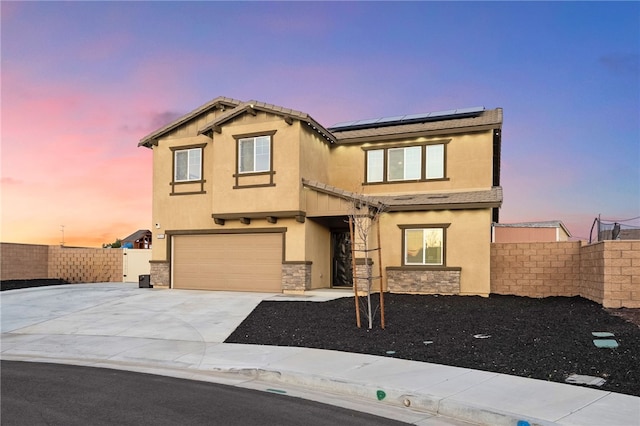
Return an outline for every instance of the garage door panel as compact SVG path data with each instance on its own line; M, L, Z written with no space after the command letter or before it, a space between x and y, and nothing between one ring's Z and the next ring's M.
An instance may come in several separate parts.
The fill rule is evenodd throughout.
M282 234L222 234L173 236L173 288L220 290L281 292L282 246Z

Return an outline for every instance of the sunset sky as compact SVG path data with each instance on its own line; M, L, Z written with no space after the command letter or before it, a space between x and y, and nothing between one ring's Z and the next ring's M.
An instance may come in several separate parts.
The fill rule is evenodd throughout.
M144 135L218 96L261 101L304 111L326 126L344 121L479 106L504 108L502 160L503 204L501 222L562 220L574 236L587 238L594 217L616 220L640 217L640 3L636 2L410 2L404 3L370 2L1 2L1 241L59 245L63 226L66 245L99 246L145 228L151 229L151 150L136 147Z

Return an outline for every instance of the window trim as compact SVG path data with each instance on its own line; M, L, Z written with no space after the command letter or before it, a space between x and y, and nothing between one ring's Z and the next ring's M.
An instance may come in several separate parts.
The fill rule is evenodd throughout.
M425 269L441 269L447 267L447 258L446 254L447 250L447 229L450 227L451 223L429 223L425 224L409 224L397 225L401 232L401 267ZM441 254L442 260L440 264L424 264L406 263L406 230L424 230L426 229L442 229L442 252Z
M233 135L235 142L235 171L233 175L235 182L233 189L249 188L253 188L271 186L275 186L274 179L275 172L274 169L274 136L278 130L269 130L271 131L254 132L250 133ZM249 172L239 172L240 165L239 161L240 157L240 140L245 139L254 138L268 136L270 141L269 146L269 171ZM246 177L251 177L253 176L269 176L269 182L262 184L240 185L239 178Z
M364 147L361 149L365 152L364 159L364 180L363 185L395 184L400 183L430 182L439 181L446 181L450 180L447 174L447 146L451 140L442 140L425 142L396 144L383 146L376 146ZM421 175L420 179L412 179L390 180L388 176L388 166L389 150L401 148L410 148L413 147L421 147ZM435 145L443 145L443 177L439 178L426 178L427 150L426 146L432 146ZM382 159L383 163L382 180L369 182L369 160L368 151L383 151Z
M172 170L170 186L171 186L171 191L170 195L184 195L203 194L207 192L204 189L204 184L206 181L204 178L204 168L205 148L208 143L200 143L202 144L197 144L169 147L169 148L172 153ZM179 151L187 151L200 148L200 179L184 180L176 180L176 153ZM195 184L200 184L200 191L179 192L175 192L176 186L185 185L192 185Z

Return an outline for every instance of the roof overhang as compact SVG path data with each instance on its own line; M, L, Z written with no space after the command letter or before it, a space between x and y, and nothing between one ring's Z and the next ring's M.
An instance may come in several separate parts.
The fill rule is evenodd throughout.
M182 116L177 119L142 138L138 144L138 146L143 146L149 148L158 144L158 140L163 136L168 133L196 117L202 114L215 109L219 109L223 111L229 108L236 108L241 102L241 101L225 97L217 97L209 102Z
M242 103L232 110L220 116L214 120L208 123L197 132L200 134L211 136L213 132L221 133L223 125L228 122L241 115L246 114L256 115L258 111L270 113L282 117L287 124L293 124L294 120L300 121L307 124L311 129L317 133L327 142L332 144L338 142L333 134L306 113L254 100Z
M309 180L302 178L302 185L313 190L346 200L357 202L373 207L377 207L387 212L443 210L482 209L497 208L501 207L503 196L502 187L494 187L487 190L441 193L423 193L399 195L390 195L386 196L358 194L316 181Z

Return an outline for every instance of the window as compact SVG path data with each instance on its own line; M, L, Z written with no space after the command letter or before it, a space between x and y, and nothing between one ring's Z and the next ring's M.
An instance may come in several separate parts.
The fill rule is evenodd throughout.
M445 179L445 144L436 144L378 149L366 151L366 183L383 183L403 181L422 181L436 179Z
M370 151L367 151L367 182L382 182L384 179L384 150L374 150Z
M388 149L388 157L387 180L389 181L402 180L417 180L421 179L422 149L420 146L415 147L399 148Z
M444 227L433 227L431 228L410 228L404 229L404 247L403 251L404 255L403 263L406 265L419 265L444 266L444 243L445 231Z
M238 139L238 169L239 173L248 173L267 172L271 170L271 136L259 136L254 137Z
M433 179L444 178L444 144L439 144L437 145L426 145L426 179Z
M177 182L200 181L202 178L202 148L197 148L174 150L174 181Z

